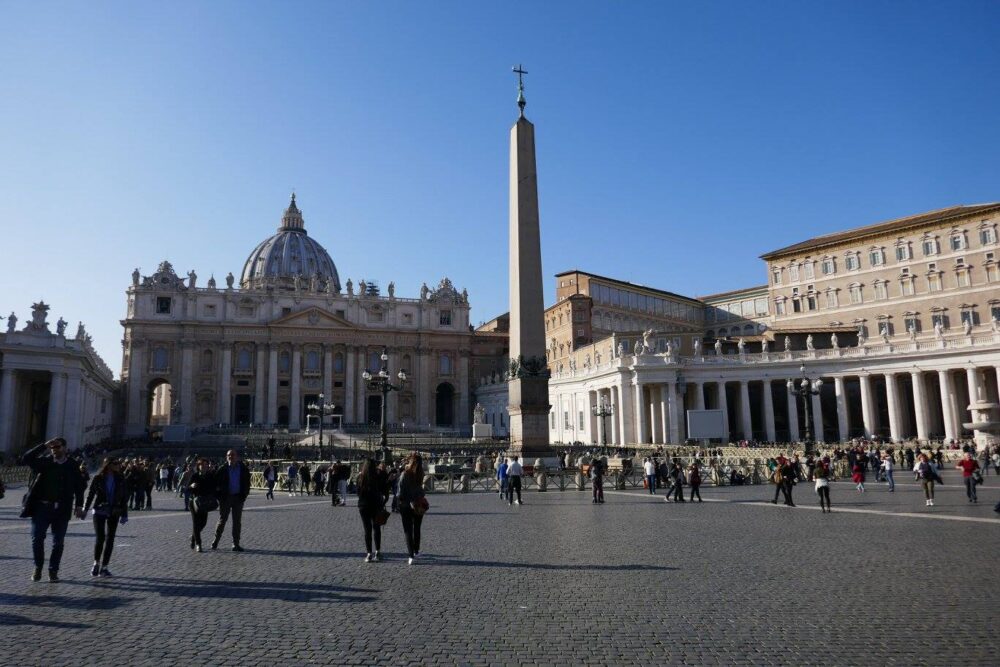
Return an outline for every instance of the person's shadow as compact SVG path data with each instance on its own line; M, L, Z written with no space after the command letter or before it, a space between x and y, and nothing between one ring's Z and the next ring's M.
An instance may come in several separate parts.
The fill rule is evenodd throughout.
M101 587L130 593L153 594L168 597L273 600L293 602L366 602L375 600L374 594L382 592L376 589L347 587L324 584L303 583L181 579L158 577L116 577L109 580L102 580L97 584Z

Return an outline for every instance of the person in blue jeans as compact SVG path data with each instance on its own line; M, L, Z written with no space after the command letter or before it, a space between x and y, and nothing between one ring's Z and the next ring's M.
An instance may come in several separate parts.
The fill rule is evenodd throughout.
M894 467L892 453L887 452L883 455L881 467L885 478L888 484L888 491L894 492L894 484L893 471Z
M506 494L508 482L508 469L509 467L507 461L503 459L497 471L497 477L499 489L499 495L501 499L506 499Z
M49 582L59 582L58 574L64 547L64 541L70 519L74 514L79 518L83 518L85 482L80 473L79 464L69 458L65 439L56 437L29 450L21 457L21 464L30 467L34 476L30 486L25 508L27 516L31 518L31 539L35 567L31 580L37 582L41 580L45 559L44 544L48 531L52 532L52 549L49 560Z

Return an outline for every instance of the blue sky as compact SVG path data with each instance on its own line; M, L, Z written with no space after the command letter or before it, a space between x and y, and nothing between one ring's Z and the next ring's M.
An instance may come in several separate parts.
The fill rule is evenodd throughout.
M118 373L126 288L134 266L149 274L163 258L206 279L239 272L249 251L276 228L293 187L310 231L331 253L342 278L394 280L401 296L416 296L421 283L447 276L470 292L474 323L506 311L508 129L516 117L514 63L525 64L529 118L536 124L546 302L553 300L553 273L575 267L693 296L765 283L761 253L811 236L946 206L1000 200L1000 2L311 2L31 3L2 1L0 15L0 311L26 317L34 299L52 304L51 319L83 320L108 364Z

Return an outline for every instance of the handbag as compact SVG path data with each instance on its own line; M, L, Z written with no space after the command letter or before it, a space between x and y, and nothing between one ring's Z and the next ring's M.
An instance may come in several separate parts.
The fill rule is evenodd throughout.
M418 516L423 516L429 510L430 506L425 496L423 496L412 502L411 505L414 513Z
M980 470L975 470L972 474L973 479L975 484L979 485L983 484L983 478L982 474Z
M380 526L384 526L387 522L392 514L383 507L376 512L374 517L374 521L375 525Z
M196 513L206 513L214 511L219 508L219 500L214 496L196 496L193 502Z

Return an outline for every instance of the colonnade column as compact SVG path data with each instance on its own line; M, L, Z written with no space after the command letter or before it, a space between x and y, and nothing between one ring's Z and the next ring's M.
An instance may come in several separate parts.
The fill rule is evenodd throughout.
M0 375L0 452L9 452L13 451L12 432L14 419L15 399L17 389L17 378L13 369L5 368Z
M292 360L289 407L289 429L298 429L301 425L302 402L300 394L301 358L301 348L294 346L292 352Z
M678 409L678 398L676 384L673 382L669 382L665 385L667 393L666 399L669 422L669 429L670 436L669 443L677 444L682 442L680 416Z
M417 410L418 418L418 422L424 424L430 424L430 356L427 350L419 348L417 351L419 368L417 380L418 389L417 400L418 406Z
M662 437L662 423L660 419L661 411L658 407L659 402L657 395L658 385L654 384L647 385L649 394L649 429L650 443L654 444L661 441L657 436Z
M938 373L942 406L943 417L946 439L951 440L957 440L961 432L958 422L957 408L955 400L955 393L954 382L950 371L946 370L939 370Z
M343 410L343 420L344 424L356 423L355 410L355 384L356 368L355 351L354 346L345 346L344 354L345 360L345 396Z
M979 400L979 394L983 387L978 369L974 367L968 367L966 371L968 387L969 399L970 404ZM985 392L983 398L986 399Z
M62 436L66 438L69 450L79 447L82 443L79 437L82 430L80 426L80 414L82 387L82 379L79 374L67 374L67 382L65 392L65 410Z
M272 425L277 424L278 382L278 345L272 341L269 345L269 351L267 385L267 424Z
M867 374L861 374L859 377L860 383L864 438L869 439L872 437L874 430L873 401L871 383L871 377Z
M818 394L811 394L813 417L813 440L816 442L825 442L823 417L821 401L821 396Z
M631 421L631 402L628 395L627 385L623 382L616 387L618 399L617 412L619 416L620 441L618 444L622 446L628 444L630 440L629 436L632 435L632 442L637 442L637 439L630 433L629 425Z
M459 417L456 423L463 426L470 424L470 415L469 398L470 394L469 371L469 354L467 350L461 350L459 353L458 378L459 389Z
M695 389L695 402L694 409L699 410L705 410L704 389L704 383L700 381L695 381L693 385Z
M838 437L840 442L846 442L849 438L849 426L846 399L845 379L842 375L834 377L837 412L838 428Z
M788 417L789 439L792 442L797 442L801 440L801 435L798 417L798 412L797 403L798 399L797 395L787 391L787 405Z
M752 419L750 404L749 389L747 380L739 380L740 389L741 413L741 420L744 438L748 440L753 440Z
M256 424L263 424L266 417L266 381L267 359L266 352L267 348L264 343L257 343L255 346L256 362L256 375L254 381L255 390L254 407L254 415L253 419Z
M643 383L636 382L634 386L635 388L634 394L635 398L635 443L644 443L646 435L646 419L647 415L644 404Z
M611 427L609 442L614 445L619 445L621 441L621 431L618 425L621 420L621 407L618 395L617 387L612 387L608 389L609 397L609 402L612 406Z
M728 404L724 380L717 383L718 406L723 415L723 422L724 434L723 439L727 444L730 440L730 429L728 413Z
M180 397L181 415L180 419L181 423L194 424L193 413L193 343L189 341L181 341L181 348L182 352Z
M668 444L670 441L670 432L672 425L668 408L668 394L671 386L667 384L659 384L659 399L661 430L661 444Z
M323 376L323 390L325 402L329 403L333 401L333 348L328 345L324 345Z
M921 441L926 441L928 437L927 410L925 392L922 374L920 371L912 371L911 376L913 388L913 393L915 417L917 430L917 438Z
M222 357L220 390L218 404L218 423L227 424L231 423L230 407L231 379L232 373L231 369L232 361L232 345L228 343L224 343ZM182 419L190 424L190 416L186 411L182 413ZM188 384L186 381L182 383L182 396L184 392L184 387Z
M61 372L53 372L50 388L49 401L46 428L46 440L56 437L60 435L63 427L65 399L66 379L66 374Z
M766 439L770 442L776 442L777 438L776 433L773 400L771 380L765 379L763 382L763 395L765 430Z
M896 373L886 373L885 377L890 436L891 442L901 442L902 438L899 426L899 403L896 384Z

